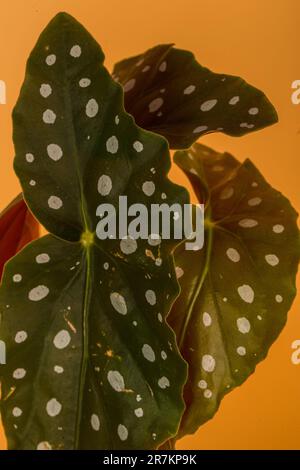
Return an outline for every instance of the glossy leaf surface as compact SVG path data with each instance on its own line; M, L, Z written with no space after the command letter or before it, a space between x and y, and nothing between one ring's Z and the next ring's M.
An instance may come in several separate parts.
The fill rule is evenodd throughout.
M26 204L24 201L22 194L19 194L0 215L0 281L5 263L19 251L28 243L39 237L39 225L28 209Z
M28 202L35 215L52 234L30 245L7 265L0 293L1 337L6 343L8 360L2 379L2 399L3 420L11 449L130 449L155 448L175 433L183 411L182 389L186 379L186 365L178 353L174 334L164 320L178 291L171 251L177 243L173 240L99 240L95 233L99 220L97 208L103 203L110 203L118 210L119 195L127 196L129 205L142 202L147 208L164 197L166 202L189 202L185 189L172 184L166 177L170 164L167 142L163 138L141 130L124 110L122 88L113 81L103 65L104 56L99 46L81 25L68 15L60 13L43 32L29 60L24 85L14 113L15 167Z
M295 295L295 279L299 261L299 234L296 221L297 215L289 202L282 194L271 187L252 163L247 159L242 165L228 153L222 154L196 143L188 152L176 152L175 161L189 178L200 201L206 204L206 227L204 248L199 251L186 251L183 244L175 251L176 269L182 291L175 303L168 318L168 322L176 332L179 347L189 366L189 376L184 395L187 408L177 437L192 433L215 414L224 395L245 381L254 370L257 364L265 358L270 347L286 323L287 315Z
M275 109L263 93L240 78L235 76L214 73L198 63L191 52L177 49L170 45L159 45L137 56L122 61L116 64L114 70L114 77L124 86L125 96L125 107L128 112L133 115L137 123L142 127L158 133L167 138L171 148L180 149L187 148L202 135L214 132L221 132L233 136L241 136L247 133L263 128L276 122L277 116Z

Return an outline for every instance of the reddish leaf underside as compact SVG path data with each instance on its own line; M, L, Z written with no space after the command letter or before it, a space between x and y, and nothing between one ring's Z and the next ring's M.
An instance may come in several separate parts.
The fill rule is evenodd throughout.
M6 262L23 248L26 244L39 237L39 224L28 209L21 193L16 197L0 215L0 279L1 279L4 266Z

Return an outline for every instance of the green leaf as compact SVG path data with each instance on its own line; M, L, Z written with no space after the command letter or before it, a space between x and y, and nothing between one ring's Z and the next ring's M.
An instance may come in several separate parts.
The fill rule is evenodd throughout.
M202 145L195 144L188 152L176 152L175 161L189 178L200 201L206 205L204 249L197 251L185 251L183 243L175 252L176 268L182 291L171 311L168 321L175 331L180 349L189 366L189 377L184 394L186 409L177 438L195 432L197 428L215 414L224 395L245 381L254 370L257 364L265 358L270 347L286 323L287 314L295 295L295 278L300 256L299 234L296 221L297 214L285 197L270 186L252 163L247 159L242 165L228 153L218 153Z
M170 164L167 142L163 138L141 130L124 110L122 88L111 79L103 64L104 57L100 48L83 27L67 14L58 14L43 32L29 60L22 92L14 113L15 165L29 206L51 234L33 243L7 264L0 293L1 335L7 346L7 360L2 379L2 408L4 424L10 449L154 449L176 432L183 410L182 390L186 379L186 364L179 355L174 334L164 320L178 291L171 250L176 246L173 240L153 244L153 240L139 240L128 245L122 240L99 240L95 234L97 222L96 209L101 203L111 203L117 208L119 195L127 195L129 204L144 203L148 209L164 195L168 203L188 203L188 192L166 179ZM154 191L147 195L143 192L144 184L150 180ZM27 183L31 180L37 183L33 186Z
M0 214L0 281L5 263L26 245L26 244L39 237L39 225L28 209L22 195L20 193Z
M180 149L188 148L202 135L214 132L221 132L233 136L241 136L247 133L261 129L278 121L277 114L273 106L263 93L247 83L239 77L214 73L199 64L191 52L177 49L170 44L157 46L142 54L122 61L116 64L114 70L114 78L124 86L125 96L125 107L128 112L133 115L138 125L162 135L168 139L171 148Z

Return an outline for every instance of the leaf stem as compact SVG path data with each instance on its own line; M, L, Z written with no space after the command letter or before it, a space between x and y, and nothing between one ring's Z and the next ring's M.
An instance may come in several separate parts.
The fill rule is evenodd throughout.
M89 324L88 320L90 299L91 293L91 280L92 258L91 250L92 248L92 243L85 244L83 243L84 248L85 246L86 260L86 274L85 293L83 313L82 328L83 348L83 352L81 365L79 385L78 404L78 408L76 420L75 441L75 449L78 449L80 444L80 434L83 404L84 395L86 379L87 368L89 356Z

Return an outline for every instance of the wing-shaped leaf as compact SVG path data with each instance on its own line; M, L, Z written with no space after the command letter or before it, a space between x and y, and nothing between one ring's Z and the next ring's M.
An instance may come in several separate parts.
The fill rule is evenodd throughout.
M248 160L241 164L227 153L220 154L202 145L195 144L189 152L177 152L175 158L176 162L188 176L201 202L206 203L206 227L204 248L198 252L184 251L184 243L175 251L176 267L182 291L175 303L168 318L169 324L175 329L180 349L189 366L189 376L184 395L187 408L180 427L179 437L196 431L198 427L214 415L224 395L245 381L254 370L257 364L265 358L270 347L284 326L288 311L295 295L295 279L300 253L298 228L296 223L297 215L287 199L269 185L252 163Z
M142 127L158 133L167 138L171 148L183 149L187 148L203 134L215 132L223 132L232 136L239 136L263 128L276 122L277 116L275 109L263 93L238 77L214 73L199 64L192 53L174 48L170 45L159 45L137 56L117 63L114 69L114 77L124 86L125 96L125 109L134 116L137 123Z
M1 280L3 268L6 262L19 251L28 243L39 237L39 225L28 209L26 204L24 201L22 194L19 194L0 215L0 280Z
M25 81L14 115L15 167L21 181L28 203L38 218L52 234L31 244L7 265L0 293L1 337L7 344L7 363L2 379L3 417L10 449L131 449L154 448L176 433L183 410L182 389L186 379L186 366L178 352L173 331L166 325L165 318L178 291L171 249L175 246L175 240L138 240L134 243L117 240L99 240L95 234L97 223L96 210L101 203L110 203L118 210L119 195L127 195L129 205L139 202L148 207L163 196L168 203L189 201L186 191L170 182L166 177L170 164L167 142L163 138L139 129L123 109L123 89L113 81L103 65L104 56L99 46L81 25L68 15L60 13L43 32L29 60ZM27 183L31 180L37 183L33 186Z

